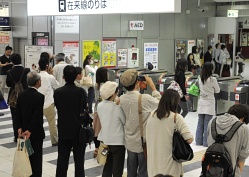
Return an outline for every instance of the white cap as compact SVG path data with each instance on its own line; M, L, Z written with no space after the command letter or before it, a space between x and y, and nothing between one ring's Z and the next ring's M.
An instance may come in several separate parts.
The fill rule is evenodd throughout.
M100 88L100 94L103 100L104 98L105 100L111 97L115 92L118 86L119 85L115 82L107 81L107 82L103 84Z

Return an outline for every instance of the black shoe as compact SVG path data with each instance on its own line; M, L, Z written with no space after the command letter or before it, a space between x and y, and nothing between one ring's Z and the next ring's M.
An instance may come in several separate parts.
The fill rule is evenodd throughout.
M53 144L51 145L53 146L58 146L58 142Z
M5 113L0 113L0 116L3 116L4 114Z

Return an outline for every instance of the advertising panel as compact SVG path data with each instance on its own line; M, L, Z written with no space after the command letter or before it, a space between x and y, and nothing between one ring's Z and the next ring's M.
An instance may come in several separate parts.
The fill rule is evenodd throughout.
M85 40L87 41L83 41L82 46L82 53L83 51L82 57L83 55L82 61L84 61L87 55L92 55L94 59L96 59L100 61L101 49L101 41L99 40Z
M116 65L116 40L114 39L104 39L102 42L102 66L107 67L117 66Z
M72 65L77 66L79 66L79 42L63 42L63 52L65 55L65 62Z

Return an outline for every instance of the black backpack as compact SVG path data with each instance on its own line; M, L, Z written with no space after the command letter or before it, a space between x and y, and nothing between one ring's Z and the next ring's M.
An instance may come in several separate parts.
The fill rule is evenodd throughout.
M214 118L211 125L211 130L212 136L215 141L206 151L202 160L202 176L205 177L234 177L234 168L232 164L230 155L223 142L227 142L230 141L235 133L243 123L239 121L235 122L228 132L225 135L217 133L216 124L216 119L218 118Z

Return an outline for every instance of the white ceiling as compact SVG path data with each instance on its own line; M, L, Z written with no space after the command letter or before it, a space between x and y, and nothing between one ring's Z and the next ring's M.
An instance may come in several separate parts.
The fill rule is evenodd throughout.
M234 2L245 1L249 1L247 0L215 0L213 1L220 2Z

